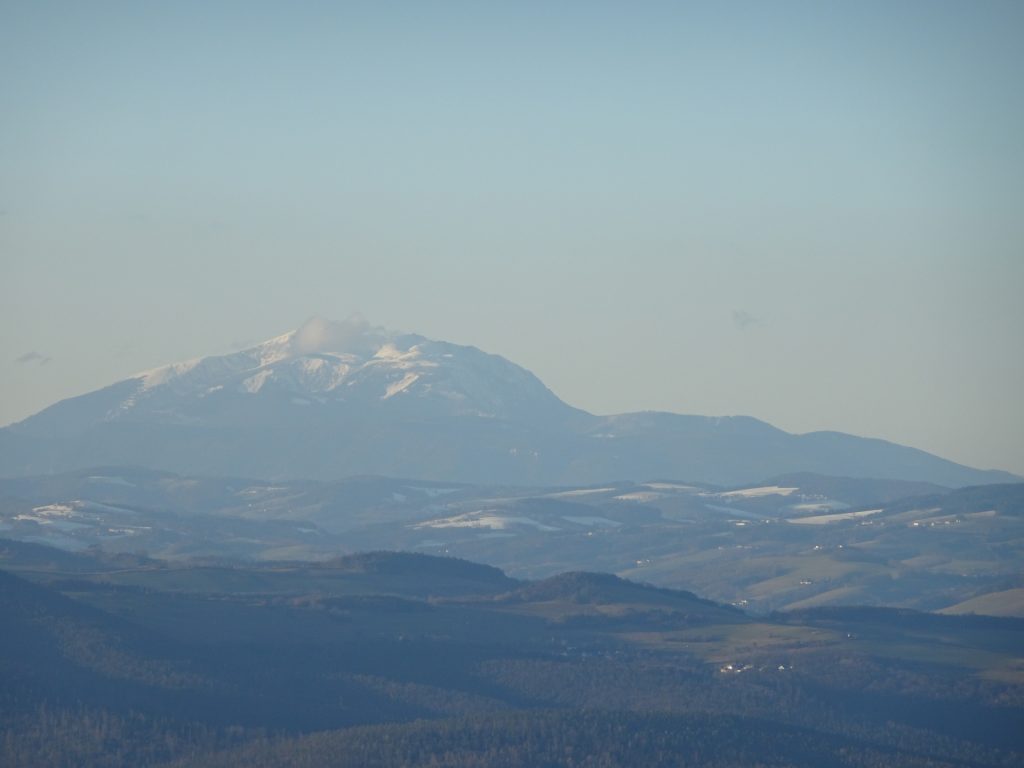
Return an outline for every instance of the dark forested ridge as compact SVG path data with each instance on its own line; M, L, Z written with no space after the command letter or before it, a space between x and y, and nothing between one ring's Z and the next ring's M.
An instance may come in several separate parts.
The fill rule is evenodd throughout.
M937 766L1012 766L1024 760L1024 625L1019 621L865 609L806 610L757 619L686 592L642 585L604 574L572 573L539 582L518 582L489 567L453 559L380 552L317 563L172 565L145 558L112 558L86 553L67 558L38 547L6 547L0 563L0 677L0 766L479 766Z
M412 768L429 764L454 768L519 768L523 766L570 766L581 768L621 768L637 766L648 768L739 768L743 766L857 766L865 768L899 765L921 767L985 765L986 756L959 749L943 740L929 747L904 736L889 737L899 746L881 745L868 740L825 734L764 720L723 715L686 715L661 713L541 711L349 729L276 742L258 741L250 745L176 763L179 768L268 768L285 765L295 768L311 768L328 765L338 768Z

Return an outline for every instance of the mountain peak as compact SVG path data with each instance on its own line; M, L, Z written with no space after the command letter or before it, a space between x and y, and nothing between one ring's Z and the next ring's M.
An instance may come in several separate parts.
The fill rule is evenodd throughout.
M255 373L262 369L313 355L325 355L344 358L355 358L362 361L372 358L383 348L398 338L399 334L371 324L358 312L339 322L330 320L316 313L296 329L235 353L187 360L140 372L129 378L141 380L144 390L175 382L180 386L195 381L205 385L211 377L219 377L226 374Z
M294 330L244 350L167 365L55 405L0 433L0 475L110 464L132 464L173 471L255 476L336 478L356 474L386 474L439 480L538 484L597 483L611 477L639 480L660 475L730 485L798 471L932 482L947 486L1014 481L1012 476L982 473L908 448L839 434L790 435L748 417L721 419L649 412L600 418L565 404L529 371L500 356L479 349L378 327L356 313L338 323L315 314Z
M275 428L294 429L295 420L307 420L313 412L347 423L378 411L385 420L411 418L418 422L445 423L449 418L495 419L513 422L546 423L574 417L579 412L563 403L532 374L501 357L477 349L375 326L358 313L338 322L316 314L296 329L238 352L175 363L137 374L125 382L128 396L121 395L88 420L94 422L159 422L192 428L215 425L219 428L275 424Z

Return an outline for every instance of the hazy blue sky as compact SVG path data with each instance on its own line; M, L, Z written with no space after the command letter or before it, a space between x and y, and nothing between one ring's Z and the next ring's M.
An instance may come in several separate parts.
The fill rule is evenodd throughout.
M563 400L599 413L641 409L758 416L792 432L835 429L914 445L975 466L1024 471L1024 2L616 2L61 2L0 0L0 424L163 362L226 351L294 328L314 312L338 319L359 310L372 322L498 352L536 372Z

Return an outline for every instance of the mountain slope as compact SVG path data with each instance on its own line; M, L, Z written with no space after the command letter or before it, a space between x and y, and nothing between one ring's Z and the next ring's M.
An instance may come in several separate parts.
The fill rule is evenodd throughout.
M364 473L450 481L532 484L588 483L613 478L640 480L657 476L735 485L768 476L800 472L910 480L954 486L1014 480L1008 473L982 472L913 449L838 433L789 434L750 417L715 418L659 413L595 416L565 404L531 373L505 359L476 349L371 327L359 318L335 324L315 317L295 331L240 352L160 367L88 394L62 401L19 423L0 430L0 475L13 476L107 465L134 465L175 472L255 477L336 479Z

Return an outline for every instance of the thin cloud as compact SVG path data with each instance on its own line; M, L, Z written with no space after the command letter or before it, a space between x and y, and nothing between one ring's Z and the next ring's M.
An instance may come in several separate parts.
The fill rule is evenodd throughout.
M732 315L733 321L737 328L741 330L745 330L753 325L757 325L760 321L758 318L743 310L733 310Z
M15 359L15 362L22 364L30 364L47 365L51 360L51 358L36 351L31 351L21 355Z

